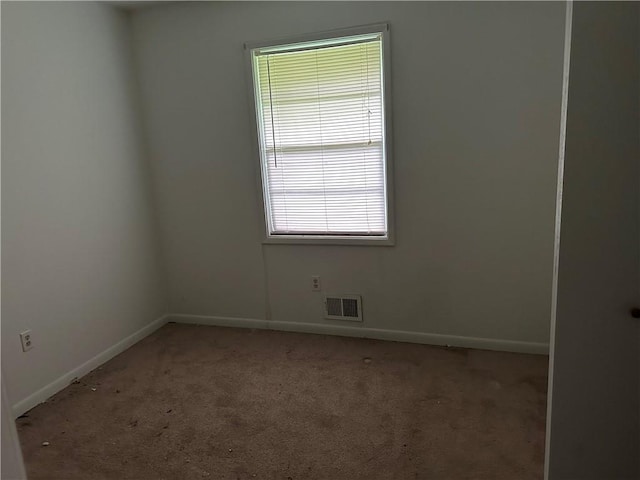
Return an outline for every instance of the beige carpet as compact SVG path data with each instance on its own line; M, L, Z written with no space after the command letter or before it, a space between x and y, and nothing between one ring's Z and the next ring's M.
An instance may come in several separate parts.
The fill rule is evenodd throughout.
M543 474L547 357L304 334L169 324L33 410L17 422L30 479L280 479L284 480L319 479L333 480L370 479L541 479Z

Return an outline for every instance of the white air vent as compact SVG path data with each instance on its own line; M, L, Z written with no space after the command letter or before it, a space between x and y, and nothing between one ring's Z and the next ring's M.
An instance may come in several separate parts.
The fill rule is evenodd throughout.
M325 318L339 320L358 321L362 321L362 311L361 296L353 295L331 295L325 297L324 301L325 313Z

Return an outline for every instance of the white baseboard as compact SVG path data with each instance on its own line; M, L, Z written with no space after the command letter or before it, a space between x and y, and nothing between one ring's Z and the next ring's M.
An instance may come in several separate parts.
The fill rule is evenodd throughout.
M13 413L16 418L37 405L43 402L56 393L68 386L75 377L80 378L125 350L152 333L167 323L168 319L168 315L163 315L147 325L74 369L70 371L24 399L14 404L12 408Z
M161 317L129 336L15 404L11 407L16 418L69 385L74 378L80 378L141 340L169 322L215 326L249 328L355 337L423 344L460 347L522 353L548 355L549 345L545 343L526 342L509 340L480 338L372 328L361 326L346 326L330 324L303 323L241 318L183 314L169 314Z
M520 341L459 336L392 330L330 324L302 323L240 318L182 314L169 314L167 320L171 322L217 326L251 328L344 336L444 346L450 346L521 353L548 355L549 347L547 343L526 342Z
M207 316L203 315L183 314L167 314L167 322L172 322L188 324L203 325L229 327L251 328L260 329L269 329L269 323L274 323L261 319L250 319L235 317Z

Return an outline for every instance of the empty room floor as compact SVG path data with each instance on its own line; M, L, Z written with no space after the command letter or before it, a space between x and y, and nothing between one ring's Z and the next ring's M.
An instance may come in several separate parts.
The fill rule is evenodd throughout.
M27 413L17 421L29 479L286 479L540 479L543 471L547 370L547 357L319 335L175 324L169 324Z

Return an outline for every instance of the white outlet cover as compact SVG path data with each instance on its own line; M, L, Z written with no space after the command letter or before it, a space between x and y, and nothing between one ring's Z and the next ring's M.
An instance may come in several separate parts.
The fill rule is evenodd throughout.
M22 349L25 352L31 350L33 347L33 343L32 334L30 330L27 330L20 333L20 337L21 341Z

